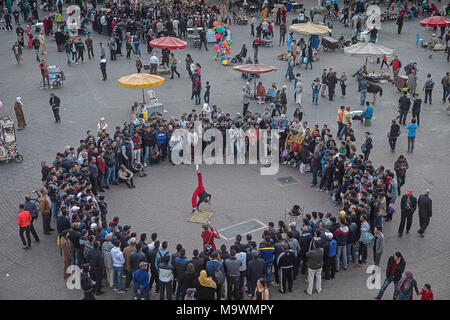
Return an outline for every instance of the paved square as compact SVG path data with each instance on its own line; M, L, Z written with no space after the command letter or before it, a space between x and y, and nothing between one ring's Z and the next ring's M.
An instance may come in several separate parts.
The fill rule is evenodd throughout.
M27 128L17 132L18 151L25 157L22 163L0 163L0 232L2 243L2 253L0 261L0 299L80 299L83 293L78 290L68 290L63 279L63 264L55 235L43 235L41 217L34 223L41 240L28 251L22 250L17 223L18 205L24 201L24 196L41 187L41 160L51 164L57 152L62 152L67 145L78 147L79 140L85 138L87 130L96 130L99 119L105 117L111 131L130 119L130 106L141 99L141 90L119 87L117 78L136 72L134 57L117 56L117 61L107 61L108 80L103 82L99 64L99 42L107 43L107 37L93 32L95 58L68 67L66 52L58 52L53 37L47 37L47 62L62 67L66 77L63 88L53 90L61 99L61 124L55 124L49 104L50 91L38 88L42 77L33 49L23 48L24 61L17 65L11 49L17 38L15 32L1 31L0 36L0 99L3 103L0 115L10 115L15 121L13 105L17 96L22 97ZM375 120L370 128L353 122L356 150L359 155L366 130L372 133L374 148L369 156L375 168L382 165L391 171L400 153L407 157L409 167L402 193L411 188L417 196L430 187L433 204L433 216L424 238L417 235L418 215L414 213L411 233L398 238L396 234L400 220L400 200L396 202L396 212L392 221L384 224L385 248L380 264L384 276L388 258L396 251L402 251L409 269L413 271L419 286L430 282L437 299L450 299L449 256L450 238L448 218L450 203L448 192L450 165L450 127L447 105L443 103L441 79L450 68L443 51L436 51L430 60L425 49L414 46L417 32L426 42L434 31L420 26L418 18L405 22L402 33L398 35L396 22L383 22L378 41L387 48L393 48L403 64L400 74L404 75L403 67L411 60L416 61L419 69L417 90L424 99L423 89L427 73L431 74L436 84L433 91L433 104L422 103L421 118L413 154L407 153L407 130L402 128L395 153L390 152L386 134L391 122L398 114L399 91L390 84L381 84L384 94L377 99L374 109ZM285 210L298 203L305 207L305 213L316 211L329 212L338 217L338 208L331 203L330 195L310 188L311 173L300 174L298 170L282 165L276 177L259 175L259 166L217 166L202 166L205 188L213 195L212 208L215 212L211 221L228 238L216 241L216 245L226 244L228 248L236 233L252 232L258 244L261 239L263 225L285 219ZM178 242L182 244L191 259L192 250L202 248L201 225L187 222L191 214L191 194L197 184L194 166L174 166L165 162L145 168L149 176L135 179L136 189L130 190L123 185L113 186L105 194L110 218L119 215L122 225L129 224L137 234L157 232L161 241L169 240L169 248L173 253ZM301 72L305 85L303 99L304 118L310 126L327 124L334 137L337 131L336 112L340 105L351 105L353 110L362 109L356 80L352 76L366 59L345 56L341 49L325 52L319 49L320 60L313 63L313 69L295 68L294 73ZM190 100L192 85L185 67L184 59L188 53L202 66L202 83L211 82L210 105L216 105L233 118L243 108L241 92L245 82L239 73L214 62L213 44L208 43L209 52L188 45L187 49L174 51L181 77L171 80L166 75L164 84L154 88L157 97L167 111L165 118L173 116L179 119L180 115L202 107ZM323 282L323 292L309 296L303 293L306 285L302 275L295 281L293 294L282 295L271 288L270 299L373 299L377 291L367 289L365 268L351 268L345 272L339 272L334 280ZM259 48L258 58L261 63L275 66L279 71L262 75L259 79L267 89L275 82L279 88L287 86L287 118L292 119L295 107L294 84L285 78L287 63L276 58L286 50L286 45L278 46L279 26L274 25L275 40L272 48ZM343 97L337 84L335 102L319 96L319 105L312 104L311 82L330 66L340 75L344 71L348 78L347 94ZM253 57L249 25L232 24L232 56L238 54L243 44L247 44L248 56ZM348 40L353 30L334 20L333 36L336 40L342 33ZM105 287L106 293L97 299L132 299L132 291L120 296ZM249 111L262 113L269 104L262 105L251 100ZM147 64L150 56L141 44L142 63ZM380 65L370 61L367 65L368 71L380 71ZM317 4L317 0L305 0L306 13ZM386 300L392 296L392 284L385 293ZM277 177L284 177L291 185L277 181ZM298 14L288 13L288 24ZM372 250L370 246L368 260L372 261ZM308 37L295 34L297 40L303 37L307 41ZM39 11L41 18L48 12ZM153 49L160 56L161 50Z

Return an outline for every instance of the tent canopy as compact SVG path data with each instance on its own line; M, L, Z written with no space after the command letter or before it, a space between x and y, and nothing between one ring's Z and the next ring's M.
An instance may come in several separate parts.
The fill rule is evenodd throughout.
M300 23L291 25L289 28L290 31L305 35L323 35L331 32L333 31L326 26L312 23L307 22L309 23Z
M345 48L344 49L344 54L348 56L354 56L369 57L380 58L384 56L384 55L389 56L393 55L393 50L388 48L381 45L370 42L361 42Z
M450 26L450 20L442 16L433 16L428 18L427 18L420 21L420 25L424 27L443 27Z

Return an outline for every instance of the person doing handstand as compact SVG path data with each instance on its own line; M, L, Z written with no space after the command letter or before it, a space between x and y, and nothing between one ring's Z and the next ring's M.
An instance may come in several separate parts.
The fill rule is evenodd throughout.
M206 202L210 204L211 206L211 194L207 193L203 185L202 179L202 175L201 173L198 165L196 165L197 176L198 180L198 186L194 191L193 195L192 196L192 206L193 208L192 213L195 213L198 209L199 211L199 206L202 202ZM198 202L197 200L198 197Z

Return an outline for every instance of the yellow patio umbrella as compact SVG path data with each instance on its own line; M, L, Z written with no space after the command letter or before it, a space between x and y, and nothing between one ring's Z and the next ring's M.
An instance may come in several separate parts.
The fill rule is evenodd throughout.
M119 85L128 88L142 88L143 99L143 103L145 103L144 89L153 86L158 86L162 84L165 80L165 78L152 74L142 73L138 73L122 77L118 80Z
M307 22L309 23L300 23L291 25L289 28L290 31L305 35L323 35L333 31L326 26Z

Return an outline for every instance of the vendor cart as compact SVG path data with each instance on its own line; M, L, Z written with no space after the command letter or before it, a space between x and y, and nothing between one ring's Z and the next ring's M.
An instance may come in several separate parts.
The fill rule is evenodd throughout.
M328 49L334 50L333 51L339 47L339 43L338 40L328 36L324 36L326 37L322 37L321 45L322 45L324 51L328 51Z
M399 75L397 78L395 85L399 91L402 91L402 89L407 88L408 77Z
M4 161L8 162L13 159L17 163L21 163L23 160L23 156L18 153L17 148L16 140L15 125L13 120L8 116L1 116L0 119L0 161Z

